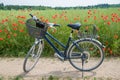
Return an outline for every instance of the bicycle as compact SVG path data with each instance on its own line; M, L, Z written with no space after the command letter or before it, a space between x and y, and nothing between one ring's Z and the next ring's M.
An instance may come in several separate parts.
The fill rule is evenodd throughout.
M58 58L63 61L67 61L68 60L73 67L78 70L83 71L90 71L95 69L99 67L102 63L104 59L104 54L103 49L104 45L96 39L91 37L86 36L88 37L79 38L74 40L72 35L74 31L75 30L79 31L81 26L81 24L79 23L72 24L68 24L68 28L69 26L71 29L70 35L66 44L67 45L65 45L58 40L54 37L48 32L47 31L48 27L56 28L54 27L56 26L60 26L59 24L49 23L45 23L36 18L37 17L30 14L32 18L31 18L26 21L26 25L29 33L30 35L31 36L35 38L35 42L34 43L28 52L26 56L24 61L23 68L24 72L28 72L32 70L35 66L39 60L40 57L44 47L44 40L46 40L54 50ZM64 51L61 51L51 42L50 37L53 41L57 42L60 46L64 48ZM93 33L95 33L96 29L94 25ZM79 37L81 34L82 33L79 33ZM93 60L95 61L94 63L92 62ZM94 57L95 55L95 59Z

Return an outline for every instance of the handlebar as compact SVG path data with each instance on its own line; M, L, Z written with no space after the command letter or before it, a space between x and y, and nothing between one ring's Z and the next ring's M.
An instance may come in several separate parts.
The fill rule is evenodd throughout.
M42 22L35 16L31 14L29 14L36 23L36 27L43 28L44 28L45 25L42 23L44 22ZM52 27L57 26L61 27L60 26L59 24L51 23L48 23L47 22L48 26Z
M58 24L52 23L48 23L47 22L48 26L53 27L57 26L60 27L60 25Z

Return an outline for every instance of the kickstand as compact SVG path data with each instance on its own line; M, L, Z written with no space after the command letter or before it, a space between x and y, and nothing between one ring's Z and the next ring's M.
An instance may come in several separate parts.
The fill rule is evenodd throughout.
M84 67L84 60L82 58L82 77L84 80L84 69L83 71Z
M82 71L82 77L84 80L84 71Z

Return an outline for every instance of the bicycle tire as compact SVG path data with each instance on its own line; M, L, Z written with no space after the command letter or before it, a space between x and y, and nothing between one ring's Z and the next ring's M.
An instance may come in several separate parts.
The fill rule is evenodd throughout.
M28 72L32 70L35 66L39 60L40 57L43 50L44 44L43 40L38 41L37 43L35 42L28 52L26 56L24 61L23 68L24 72ZM35 58L35 62L34 60Z
M83 71L91 71L99 67L102 63L104 59L104 53L102 48L103 48L100 42L97 40L89 38L85 38L85 39L76 40L75 43L71 44L70 49L69 47L68 55L69 61L72 66L78 70ZM81 52L80 51L76 46L75 44L76 44L83 49L83 53ZM84 53L84 57L82 57L83 55Z

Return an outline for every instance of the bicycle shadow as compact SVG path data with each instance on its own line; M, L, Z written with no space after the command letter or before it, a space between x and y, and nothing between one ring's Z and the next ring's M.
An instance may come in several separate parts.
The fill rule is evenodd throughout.
M64 77L77 78L90 77L92 77L96 75L96 72L93 71L89 72L91 71L87 72L83 72L75 70L76 71L63 71L65 72L61 71L53 71L47 74L50 76L51 75L59 77Z
M90 78L95 76L96 74L97 73L93 71L89 72L83 72L83 76L82 77L82 72L80 71L75 70L71 71L52 71L48 73L44 74L40 75L42 74L34 74L30 73L32 74L26 73L24 72L18 75L19 77L28 78L34 78L32 79L37 78L41 78L39 77L44 78L48 78L50 76L54 76L60 78L67 78L65 77L74 78L78 78L89 77Z

